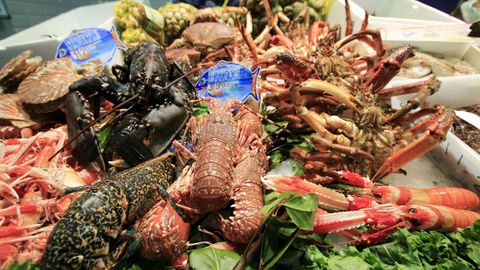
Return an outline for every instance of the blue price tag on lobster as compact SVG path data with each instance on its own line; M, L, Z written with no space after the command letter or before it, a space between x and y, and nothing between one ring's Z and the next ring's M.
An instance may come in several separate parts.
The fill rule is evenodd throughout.
M215 98L222 104L230 100L234 100L244 103L249 97L253 97L258 103L257 79L261 68L258 68L252 72L251 70L241 64L232 62L221 61L216 65L209 69L200 77L195 85L197 92L197 96L200 98Z
M127 49L127 47L120 41L116 32L115 26L112 26L111 30L108 30L100 28L88 28L79 30L75 30L59 44L56 54L56 58L70 57L72 61L79 65L91 60L97 59L101 60L104 64L108 64L112 59L118 48Z

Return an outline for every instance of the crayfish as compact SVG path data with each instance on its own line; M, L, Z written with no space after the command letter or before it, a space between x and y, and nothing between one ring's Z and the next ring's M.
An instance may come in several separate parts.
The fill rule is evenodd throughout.
M103 155L107 161L115 158L114 154L123 159L127 165L132 166L148 160L164 151L186 123L191 113L187 101L194 97L193 86L178 65L169 63L161 47L153 43L143 43L126 53L124 58L125 66L113 65L112 70L115 79L105 75L101 76L88 77L77 81L70 85L71 92L67 98L66 109L69 136L73 156L83 164L94 164L98 168L104 168L99 143L95 135L93 124L107 117L107 120L100 125L104 127L110 125L110 135L104 143ZM116 106L112 109L99 117L101 97ZM114 119L108 120L107 116L118 109ZM93 113L90 109L86 95L94 105Z

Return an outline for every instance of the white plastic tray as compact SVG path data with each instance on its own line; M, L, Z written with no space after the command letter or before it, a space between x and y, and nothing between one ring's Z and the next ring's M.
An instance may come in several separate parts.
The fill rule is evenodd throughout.
M451 132L448 132L445 142L444 142L431 151L431 156L434 163L448 178L455 179L468 188L480 194L480 155ZM427 99L428 102L434 104L441 104L452 108L456 108L478 104L480 104L480 91L479 84L473 84L469 87L462 84L462 79L458 77L458 80L450 80L442 87L440 91ZM411 95L405 95L392 98L392 107L397 108L405 104Z
M98 26L106 21L113 16L113 10L114 2L109 2L95 5L85 6L73 9L60 15L8 37L0 41L0 66L2 66L9 60L27 49L33 50L33 56L41 56L46 60L54 58L57 47L61 40L70 34L72 30Z
M417 1L411 0L397 0L393 1L379 0L349 0L352 20L354 24L354 33L359 30L364 18L365 11L369 12L369 28L374 29L380 29L383 39L412 40L443 40L452 36L465 36L470 32L469 25L451 16ZM345 29L345 0L336 0L332 6L327 21L331 24L339 24Z
M474 74L470 75L466 75L446 77L437 77L442 82L439 91L435 94L428 98L428 102L433 103L444 104L456 108L464 106L464 100L476 100L480 95L480 74ZM462 49L450 43L446 42L440 43L435 46L428 44L424 47L425 43L417 42L409 42L414 46L425 52L430 52L441 55L458 57L466 61L476 68L480 70L480 49L475 46L470 46L464 53L460 54ZM417 79L396 78L386 87L401 85L425 79ZM393 47L395 47L392 43L387 43Z

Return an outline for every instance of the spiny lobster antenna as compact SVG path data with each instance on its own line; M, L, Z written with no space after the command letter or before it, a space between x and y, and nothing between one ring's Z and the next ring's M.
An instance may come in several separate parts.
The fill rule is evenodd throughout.
M90 128L105 118L112 113L116 111L125 105L136 99L140 97L140 95L136 94L114 107L108 112L102 115L101 116L90 123L75 136L69 140L66 144L51 156L48 160L49 161L53 160L52 159L66 148L71 145L71 143L75 141L77 139Z

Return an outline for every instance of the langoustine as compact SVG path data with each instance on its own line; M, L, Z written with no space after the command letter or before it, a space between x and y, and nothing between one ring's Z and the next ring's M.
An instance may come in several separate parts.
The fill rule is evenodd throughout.
M313 193L317 195L319 199L319 206L326 209L345 211L373 207L379 204L385 204L389 203L398 205L421 204L439 205L457 209L472 210L480 209L480 197L472 191L463 188L449 187L421 189L415 188L392 186L384 186L376 185L369 179L352 172L338 172L338 176L332 179L328 179L328 183L336 181L359 188L351 194L345 195L333 189L311 182L319 179L311 179L307 176L297 176L293 177L269 175L263 178L263 181L267 187L278 192L293 192L302 194Z

